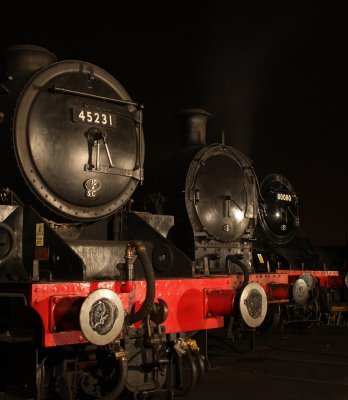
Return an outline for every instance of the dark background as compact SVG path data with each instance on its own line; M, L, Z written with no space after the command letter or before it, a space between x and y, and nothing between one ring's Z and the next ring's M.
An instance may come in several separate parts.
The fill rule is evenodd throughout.
M18 2L2 1L0 6L1 18L0 36L1 48L18 43L29 43L44 46L57 55L59 59L78 59L96 64L115 76L134 100L144 104L144 129L146 141L146 159L158 156L159 152L178 145L176 113L185 108L202 108L213 114L207 125L208 143L220 141L221 131L225 132L226 143L236 147L250 157L260 180L269 173L279 173L287 177L300 198L300 233L309 236L315 245L345 244L348 225L347 151L348 145L347 124L347 8L343 2L307 2L276 4L241 2L136 2L100 1L93 4L80 2L48 2L41 5Z

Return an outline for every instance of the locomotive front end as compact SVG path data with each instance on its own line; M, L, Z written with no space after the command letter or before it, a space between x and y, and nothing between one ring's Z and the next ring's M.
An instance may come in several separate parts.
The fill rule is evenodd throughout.
M2 86L6 88L7 94L1 97L1 103L16 102L14 112L6 111L0 128L4 137L11 131L11 143L1 147L1 157L6 157L10 163L9 170L3 171L1 177L1 187L11 187L22 201L37 204L48 215L47 208L57 215L70 220L89 221L100 219L112 214L123 206L129 199L143 176L144 142L142 128L141 106L133 102L128 94L119 82L104 70L92 64L79 61L52 62L37 71L32 67L34 56L45 54L45 50L35 47L17 46L4 52L5 70ZM12 71L13 58L18 59L20 54L24 67L19 71ZM19 166L22 179L12 177ZM15 157L9 157L3 154L13 148ZM17 94L18 88L24 85L19 96Z
M167 235L194 263L193 273L197 275L208 275L229 273L240 269L233 260L236 258L245 264L245 269L251 270L251 244L257 217L257 200L255 176L250 161L238 150L226 145L217 143L206 145L206 123L211 114L201 109L186 109L179 113L180 137L180 147L175 151L169 153L149 168L141 195L147 208L156 212L173 215L176 222Z

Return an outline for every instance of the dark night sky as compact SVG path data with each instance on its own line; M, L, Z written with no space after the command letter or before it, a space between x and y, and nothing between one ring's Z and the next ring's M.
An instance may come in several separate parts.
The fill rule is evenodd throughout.
M92 9L82 2L47 3L44 7L3 1L0 6L2 19L1 32L1 48L18 43L31 43L46 47L61 59L79 59L97 64L115 76L122 84L134 100L144 103L144 127L147 159L155 156L159 151L178 144L176 113L185 107L202 108L213 114L207 123L208 143L220 141L220 131L224 130L227 144L237 147L253 160L254 167L260 179L268 173L281 173L289 179L300 199L300 233L309 236L316 245L344 244L348 224L347 151L348 147L347 90L347 47L348 39L346 23L348 15L344 2L328 2L322 6L315 2L299 2L297 8L294 2L269 6L263 2L220 2L164 2L152 2L132 2L125 6L124 2L98 1Z

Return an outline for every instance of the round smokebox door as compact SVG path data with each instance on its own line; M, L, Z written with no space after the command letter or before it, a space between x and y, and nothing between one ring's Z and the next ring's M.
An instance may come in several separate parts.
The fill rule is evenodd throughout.
M205 160L201 164L196 174L194 185L194 204L199 221L204 230L213 238L219 241L227 242L239 239L243 234L249 223L250 218L246 217L248 213L248 206L252 201L249 194L244 171L239 164L232 158L225 155L216 155Z

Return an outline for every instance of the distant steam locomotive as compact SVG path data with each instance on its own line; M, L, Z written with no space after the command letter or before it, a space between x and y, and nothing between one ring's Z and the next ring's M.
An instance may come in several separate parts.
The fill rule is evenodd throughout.
M145 204L144 208L158 214L169 214L174 216L175 224L167 235L194 263L194 274L231 273L235 260L242 260L243 270L251 271L252 253L251 241L253 237L257 218L257 206L256 177L249 160L235 148L221 144L206 145L206 121L210 114L200 109L183 110L179 115L181 139L181 145L179 149L168 154L148 167L146 181L138 193Z
M259 214L256 241L253 247L254 250L253 259L256 271L273 271L281 269L297 269L314 270L323 269L323 263L318 253L316 252L308 238L296 236L297 230L300 224L299 219L299 208L297 195L288 180L283 176L279 174L269 174L262 181L260 185L260 191Z
M119 397L148 398L155 396L174 397L192 390L203 373L204 362L193 340L187 340L198 330L222 327L226 316L239 315L249 328L257 328L266 317L268 289L274 280L271 274L259 274L257 280L248 278L252 270L252 239L257 217L257 199L254 173L249 161L239 151L223 145L206 145L193 135L203 135L202 114L187 120L192 128L191 145L200 145L195 149L189 147L163 165L168 173L175 165L177 176L159 177L157 189L147 193L154 201L153 214L145 210L132 211L130 204L144 176L144 141L142 125L142 106L132 100L119 82L107 72L95 65L78 60L58 61L53 54L38 46L20 45L3 50L0 61L0 133L2 141L0 156L2 166L0 175L0 351L2 360L0 368L0 391L7 397L45 399L115 399Z
M270 321L273 328L283 316L286 321L318 321L334 310L333 304L339 300L343 282L338 270L330 271L325 268L319 255L312 246L310 240L296 235L299 226L298 197L288 180L280 174L270 174L264 178L260 185L250 161L238 150L223 144L206 145L206 122L211 114L199 109L187 109L178 114L181 138L180 148L167 154L159 160L154 160L152 167L148 168L146 181L136 196L143 209L158 214L174 214L175 222L167 237L192 260L195 274L238 274L243 273L246 281L258 283L264 288L268 302L268 311L265 324Z
M326 323L337 323L346 318L347 309L345 276L333 265L334 269L330 271L323 261L320 252L314 248L308 238L296 235L299 224L298 211L298 198L288 180L279 174L269 174L260 184L259 221L257 232L257 239L254 245L254 264L257 271L264 270L284 273L289 276L290 302L282 305L283 318L285 323L297 322ZM269 308L269 314L273 308L276 319L280 318L280 303Z

